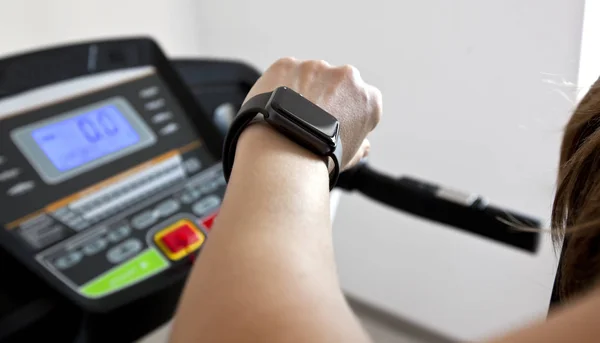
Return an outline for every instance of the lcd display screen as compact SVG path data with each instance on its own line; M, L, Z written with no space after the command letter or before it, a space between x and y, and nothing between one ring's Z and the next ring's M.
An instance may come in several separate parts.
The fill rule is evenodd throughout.
M156 141L156 136L139 113L135 109L124 97L119 96L74 109L65 113L60 113L45 120L12 130L11 135L15 143L47 183L51 184L58 183L151 145Z
M110 104L73 117L56 122L34 130L30 133L34 140L56 168L61 171L66 171L98 159L109 154L117 152L139 142L139 135L128 121L115 105Z

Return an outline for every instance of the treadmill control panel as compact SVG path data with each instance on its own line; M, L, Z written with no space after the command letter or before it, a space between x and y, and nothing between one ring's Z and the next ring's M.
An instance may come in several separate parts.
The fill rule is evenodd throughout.
M60 289L83 302L109 298L127 289L132 289L159 275L168 276L170 271L189 263L202 246L218 212L226 187L220 163L211 156L177 99L152 67L145 67L125 77L93 76L103 79L92 87L83 86L91 80L71 80L0 102L0 238L4 246L41 273ZM16 106L17 103L28 104L48 93L52 93L50 101L39 101L33 106Z

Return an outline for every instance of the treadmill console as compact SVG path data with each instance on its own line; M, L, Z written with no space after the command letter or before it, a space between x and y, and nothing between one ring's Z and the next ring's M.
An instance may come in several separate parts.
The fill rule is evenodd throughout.
M216 151L221 143L200 133L197 128L204 125L206 130L217 131L209 121L202 122L200 110L195 104L172 70L164 71L163 57L151 41L143 40L142 47L151 46L160 63L144 58L145 49L137 49L136 60L118 68L105 67L103 71L62 78L0 99L0 244L61 292L84 307L96 311L106 311L163 287L187 273L191 261L203 245L220 206L226 185ZM79 45L89 51L82 63L90 63L90 51L113 53L120 50L110 43Z

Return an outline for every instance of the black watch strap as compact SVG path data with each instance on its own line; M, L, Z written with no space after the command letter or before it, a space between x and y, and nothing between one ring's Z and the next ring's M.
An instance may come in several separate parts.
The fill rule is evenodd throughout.
M272 92L258 94L247 101L242 106L231 124L225 139L223 154L223 168L225 180L228 182L230 177L234 162L237 145L240 136L246 127L255 119L258 114L268 115L267 105L272 95ZM341 141L337 141L337 146L334 152L331 156L322 156L329 157L333 160L334 166L333 171L329 174L330 180L330 190L336 185L341 170L342 148Z

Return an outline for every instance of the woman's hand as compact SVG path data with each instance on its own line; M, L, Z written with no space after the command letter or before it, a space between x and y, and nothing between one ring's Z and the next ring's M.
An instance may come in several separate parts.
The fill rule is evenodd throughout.
M259 79L250 91L246 99L247 100L255 95L273 91L276 87L285 86L296 91L334 116L339 120L341 129L341 138L344 150L341 165L342 170L348 169L357 163L360 159L368 154L370 146L366 136L378 125L382 111L382 97L379 90L363 81L357 69L349 65L334 67L323 61L301 61L290 58L282 58L274 63Z

